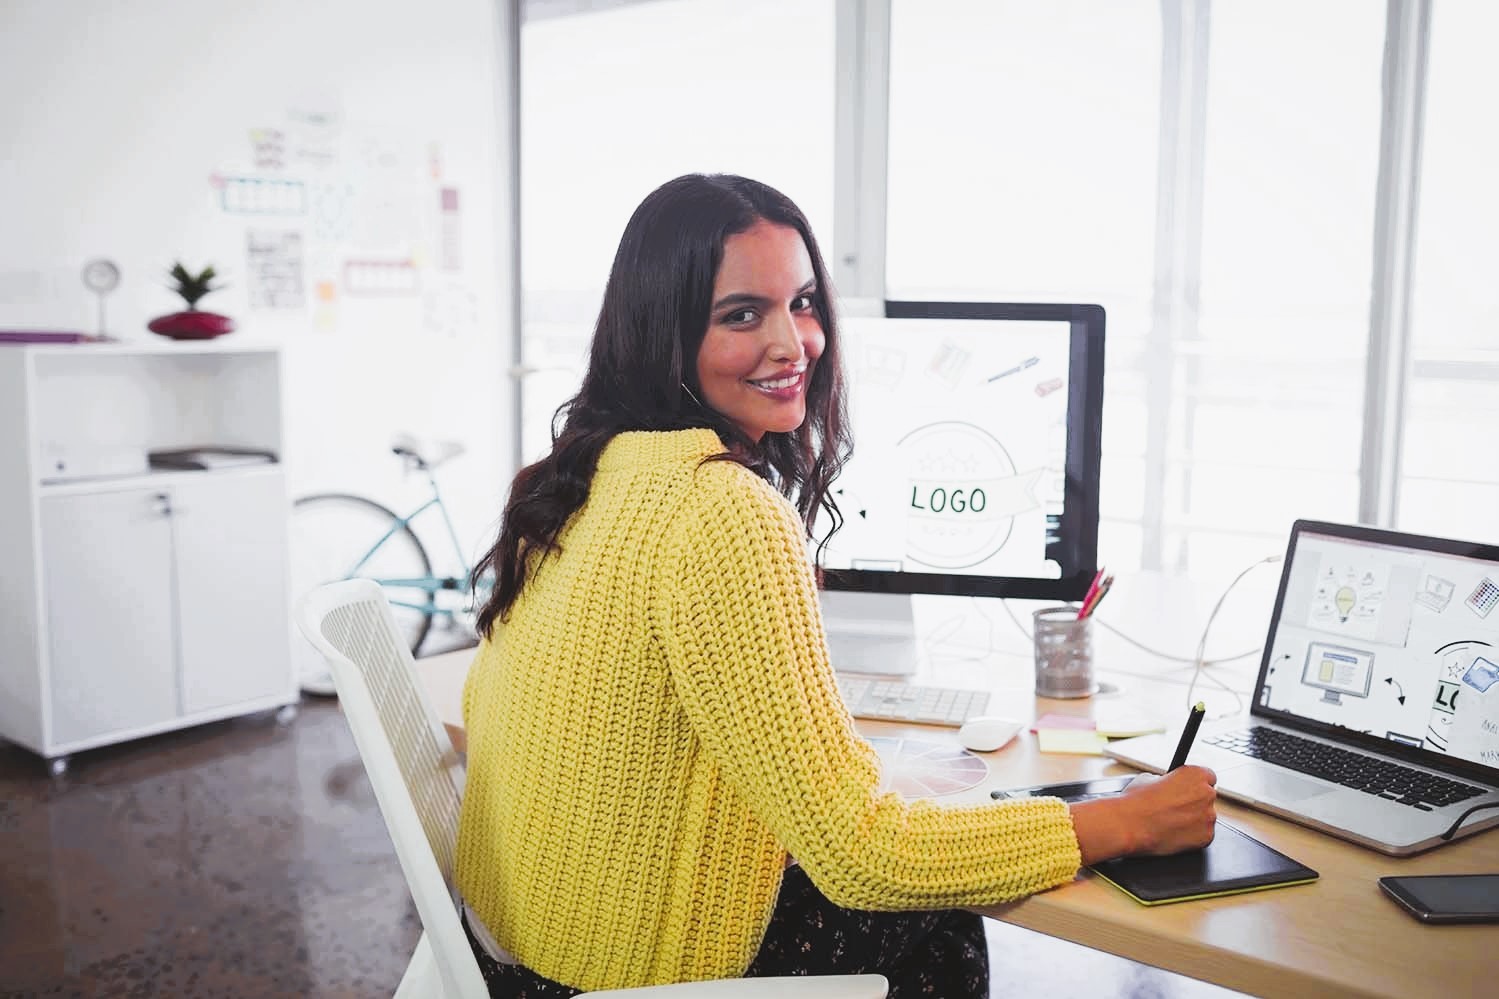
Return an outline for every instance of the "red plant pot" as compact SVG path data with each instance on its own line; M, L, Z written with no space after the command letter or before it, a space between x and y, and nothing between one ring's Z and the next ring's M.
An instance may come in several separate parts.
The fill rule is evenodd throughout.
M157 334L180 340L196 340L209 339L232 332L235 328L234 321L229 317L207 311L189 310L158 317L148 322L148 329Z

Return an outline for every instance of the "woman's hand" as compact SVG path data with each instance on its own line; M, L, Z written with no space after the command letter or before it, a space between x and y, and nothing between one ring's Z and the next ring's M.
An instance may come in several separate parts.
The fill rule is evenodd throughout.
M1077 803L1069 806L1084 865L1128 854L1169 854L1203 847L1213 840L1216 818L1215 772L1199 766L1184 766L1158 779L1142 774L1122 795Z

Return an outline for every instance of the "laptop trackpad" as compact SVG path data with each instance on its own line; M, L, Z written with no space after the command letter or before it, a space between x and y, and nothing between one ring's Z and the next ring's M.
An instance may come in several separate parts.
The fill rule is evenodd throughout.
M1276 772L1256 764L1234 768L1220 776L1220 785L1225 790L1267 803L1292 803L1330 792L1335 789L1288 774Z

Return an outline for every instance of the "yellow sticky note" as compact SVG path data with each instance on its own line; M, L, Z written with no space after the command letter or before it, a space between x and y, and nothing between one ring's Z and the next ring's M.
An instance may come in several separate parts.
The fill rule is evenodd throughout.
M1166 726L1156 719L1143 716L1133 716L1122 715L1115 717L1097 719L1096 728L1097 733L1111 739L1116 738L1131 738L1147 734L1166 731Z
M1037 734L1038 747L1041 752L1050 753L1088 755L1103 755L1104 748L1107 744L1107 738L1094 731L1077 729L1040 729Z

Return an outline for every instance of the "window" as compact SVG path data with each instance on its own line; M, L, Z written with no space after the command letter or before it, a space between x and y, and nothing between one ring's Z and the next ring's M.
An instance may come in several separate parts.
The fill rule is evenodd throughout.
M1295 517L1355 520L1358 513L1363 386L1366 366L1380 126L1380 84L1385 22L1384 6L1357 0L1262 0L1254 4L1212 4L1207 57L1199 319L1175 347L1162 560L1167 568L1222 570L1279 550Z
M523 462L537 459L549 447L551 413L577 389L586 358L586 348L618 239L631 213L648 192L673 177L689 172L732 172L765 181L788 195L806 214L826 254L831 253L833 197L834 7L832 0L756 0L657 0L525 21L522 28L521 82L523 358L534 372L523 384Z
M1097 302L1108 311L1101 547L1114 567L1126 569L1140 547L1146 414L1140 368L1152 297L1161 45L1159 5L1151 0L1058 3L894 0L891 13L887 254L887 298Z
M1100 553L1111 567L1222 571L1279 549L1292 517L1356 517L1379 128L1384 10L1358 0L1240 4L915 2L893 0L891 42L888 288L890 296L1097 301L1109 311Z
M1407 401L1397 519L1400 529L1491 542L1499 541L1499 445L1494 440L1499 421L1499 189L1492 166L1499 158L1499 134L1481 124L1492 116L1493 95L1499 92L1499 66L1491 59L1492 40L1499 31L1499 7L1479 0L1440 0L1432 11L1411 313L1412 381Z
M1112 569L1159 568L1218 574L1279 549L1294 516L1354 521L1372 473L1360 470L1374 259L1380 155L1387 6L1359 0L1158 3L1154 0L890 0L885 285L887 298L1099 302L1109 311L1100 550ZM651 187L685 170L728 170L766 179L799 201L832 257L835 61L835 1L617 0L526 23L522 32L524 355L537 373L526 382L525 454L545 448L552 409L573 391L613 249L630 210ZM1485 127L1499 76L1483 45L1499 31L1499 10L1483 0L1436 0L1431 17L1410 311L1413 354L1404 427L1396 527L1493 540L1499 521L1499 450L1484 437L1499 417L1499 191L1484 171L1499 158L1499 137ZM1401 18L1395 41L1414 48L1418 30ZM876 79L855 91L879 94Z

